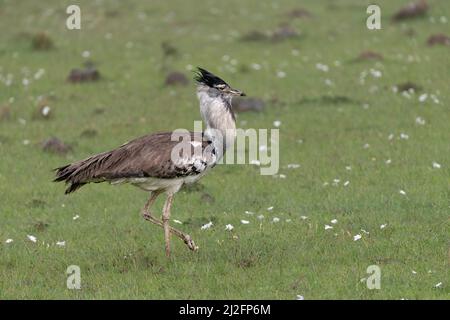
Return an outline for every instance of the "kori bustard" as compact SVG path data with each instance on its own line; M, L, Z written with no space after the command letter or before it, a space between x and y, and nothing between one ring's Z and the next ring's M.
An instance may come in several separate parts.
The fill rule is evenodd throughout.
M245 96L242 91L234 89L223 80L204 69L198 68L194 78L197 83L197 94L200 104L200 113L207 128L202 132L164 132L147 135L133 140L111 151L101 153L56 169L56 177L54 181L64 181L69 185L65 193L71 193L88 183L110 182L112 184L129 183L151 193L142 211L142 215L145 219L163 228L165 240L165 254L170 257L170 235L173 234L183 240L190 250L196 251L198 248L190 236L170 226L169 222L171 207L175 193L180 189L183 184L192 183L199 179L222 158L226 150L234 141L236 134L235 118L231 105L232 96ZM167 198L163 207L162 220L154 216L151 211L151 206L162 192L166 194Z

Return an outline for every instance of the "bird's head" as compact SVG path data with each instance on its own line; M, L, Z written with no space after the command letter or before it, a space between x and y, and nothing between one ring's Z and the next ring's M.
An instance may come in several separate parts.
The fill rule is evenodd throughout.
M199 86L206 87L209 89L215 90L218 93L224 96L230 97L235 96L245 96L246 94L239 90L233 88L229 85L223 80L210 72L202 68L198 67L196 74L194 78L197 82Z

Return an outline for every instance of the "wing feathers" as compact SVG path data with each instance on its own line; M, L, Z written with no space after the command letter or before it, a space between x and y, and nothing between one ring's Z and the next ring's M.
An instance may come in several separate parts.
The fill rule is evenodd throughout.
M56 177L54 181L64 181L70 185L65 193L73 192L85 184L91 182L99 182L125 178L146 177L166 178L167 179L192 175L199 174L206 169L208 165L215 162L215 157L214 150L207 152L206 157L204 152L196 153L195 146L201 147L203 152L211 143L207 141L202 141L190 144L190 152L183 151L180 155L179 159L174 163L171 158L173 148L181 142L171 140L172 132L164 132L145 136L129 142L114 150L98 154L88 158L56 169ZM184 137L191 141L199 139L193 133L189 133L189 137Z

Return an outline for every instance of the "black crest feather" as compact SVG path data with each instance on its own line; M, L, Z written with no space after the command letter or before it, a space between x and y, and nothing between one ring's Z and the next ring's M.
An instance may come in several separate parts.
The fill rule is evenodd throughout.
M227 85L227 83L223 80L210 72L202 68L198 67L197 66L197 71L193 79L199 83L206 85L210 87L213 87L220 84L224 84Z

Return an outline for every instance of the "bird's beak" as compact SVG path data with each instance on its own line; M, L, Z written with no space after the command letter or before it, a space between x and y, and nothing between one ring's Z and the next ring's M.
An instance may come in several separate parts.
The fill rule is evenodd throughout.
M245 96L247 95L243 92L239 90L235 89L233 89L231 88L229 92L231 94L237 96Z

